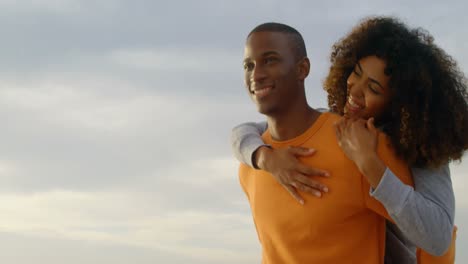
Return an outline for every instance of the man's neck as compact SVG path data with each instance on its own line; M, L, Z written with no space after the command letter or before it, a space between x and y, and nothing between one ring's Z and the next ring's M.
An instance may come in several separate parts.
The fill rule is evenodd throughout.
M269 131L273 139L277 141L283 141L291 139L296 137L302 134L314 124L317 119L321 113L312 108L307 104L298 104L287 112L282 114L268 117L268 123Z

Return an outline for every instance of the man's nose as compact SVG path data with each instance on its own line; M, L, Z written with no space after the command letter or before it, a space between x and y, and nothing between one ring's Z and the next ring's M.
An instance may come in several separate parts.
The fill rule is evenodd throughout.
M265 79L267 75L266 72L265 67L261 65L256 65L252 71L251 80L254 82L260 82Z

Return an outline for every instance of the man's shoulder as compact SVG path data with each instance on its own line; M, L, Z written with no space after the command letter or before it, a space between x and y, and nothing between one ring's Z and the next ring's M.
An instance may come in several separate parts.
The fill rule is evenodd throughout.
M325 113L321 113L320 122L318 122L319 127L318 130L319 131L327 133L332 133L329 131L333 130L334 131L334 126L341 118L342 117L334 113L328 112L323 112ZM336 135L335 134L333 131L332 135Z
M327 121L327 122L331 122L332 124L337 121L341 119L341 116L335 113L329 112L322 112L321 115L325 117L326 117Z

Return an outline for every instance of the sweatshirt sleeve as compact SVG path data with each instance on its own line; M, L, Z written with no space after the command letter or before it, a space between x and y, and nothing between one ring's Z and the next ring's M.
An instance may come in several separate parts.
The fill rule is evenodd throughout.
M253 123L255 122L250 122L241 124L233 128L231 134L231 145L232 151L236 158L241 162L254 168L252 159L254 153L259 147L264 146L268 146L262 141L261 135L266 131L267 127L267 122Z
M448 164L439 169L431 169L412 168L412 171L415 188L405 185L391 169L387 168L381 181L375 190L371 189L369 194L382 203L398 227L409 240L419 247L431 254L439 256L444 254L450 245L453 227L455 210L455 202Z
M396 154L394 150L391 146L390 142L387 136L380 132L378 141L377 152L380 158L387 167L397 175L398 179L404 184L410 186L414 185L412 177L411 172L406 163L400 158ZM362 189L364 197L365 204L368 208L381 215L387 219L393 222L394 221L391 216L384 204L382 203L374 197L372 197L369 191L371 188L370 184L364 176L362 176ZM402 194L396 192L392 192L392 196L403 196ZM405 199L404 197L401 199Z

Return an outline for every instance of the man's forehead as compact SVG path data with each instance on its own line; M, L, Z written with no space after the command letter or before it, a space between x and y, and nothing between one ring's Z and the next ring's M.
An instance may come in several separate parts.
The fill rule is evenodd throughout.
M244 51L244 54L257 53L273 52L282 53L286 52L286 50L290 50L291 44L290 36L285 33L279 32L261 31L263 32L254 32L247 38Z
M285 32L267 31L262 31L258 32L254 32L248 36L247 40L246 41L246 46L250 43L257 42L287 42L291 41L291 34L283 33Z

